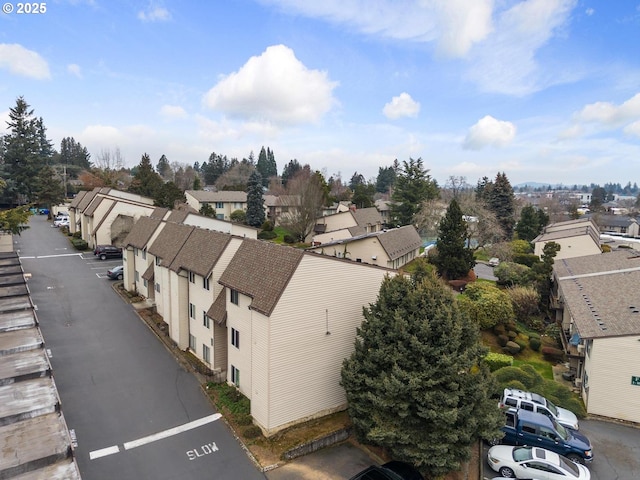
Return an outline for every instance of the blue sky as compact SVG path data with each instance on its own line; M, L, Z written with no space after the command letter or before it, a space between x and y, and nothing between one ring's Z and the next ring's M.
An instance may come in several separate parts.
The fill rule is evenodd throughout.
M0 119L4 122L17 97L22 95L43 120L57 149L62 138L71 136L88 148L94 158L103 150L119 148L128 166L135 166L146 151L155 165L163 153L170 161L185 164L207 161L211 151L240 159L267 146L273 150L280 171L291 158L348 181L355 170L370 179L396 159L420 158L441 185L452 175L465 177L470 184L504 171L513 185L524 182L575 183L640 182L640 0L308 0L141 1L59 0L46 2L46 13L17 14L18 2L9 2L15 12L0 14Z

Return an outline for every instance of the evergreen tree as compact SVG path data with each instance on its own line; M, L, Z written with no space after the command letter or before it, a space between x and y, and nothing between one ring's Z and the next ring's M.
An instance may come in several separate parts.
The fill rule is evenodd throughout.
M64 186L61 179L56 175L54 170L50 165L46 165L40 170L37 185L37 197L34 199L40 207L45 207L50 210L53 205L61 204L65 200L64 190Z
M385 448L394 459L409 462L434 479L460 467L461 462L469 459L471 446L476 444L479 438L500 437L499 428L505 423L497 404L489 397L495 388L495 380L482 361L486 351L479 343L479 329L468 316L461 313L450 290L434 276L422 271L421 275L410 278L400 275L384 280L376 302L364 310L365 319L357 332L354 352L343 362L342 381L347 396L349 412L358 440Z
M356 184L351 201L358 208L366 208L374 206L375 185L366 183L362 183L357 185Z
M10 109L8 125L10 132L2 138L2 151L3 175L7 183L5 191L9 203L15 205L35 201L37 194L39 174L43 166L50 163L52 154L51 143L46 138L46 132L42 120L33 117L33 111L22 96L16 100L16 106Z
M134 177L131 184L128 189L129 192L152 198L156 198L160 191L160 189L163 184L161 177L157 174L153 168L149 155L145 153L142 157L140 163L137 167Z
M251 226L258 228L265 222L265 216L263 194L263 188L261 174L255 169L249 178L247 188L247 200L246 223Z
M182 190L173 182L160 183L161 184L153 197L157 206L174 209L177 203L186 203L186 199Z
M513 190L508 179L504 173L498 173L494 182L487 182L479 183L476 192L485 202L487 206L495 215L502 228L503 238L508 241L512 240L515 221L514 215L515 209L515 199Z
M162 154L156 166L156 171L162 178L166 180L170 179L172 172L171 166L166 156Z
M379 167L378 175L376 181L376 192L383 193L387 193L393 186L395 182L396 176L396 170L392 167Z
M392 221L399 226L413 224L415 215L419 212L423 202L429 200L437 198L439 193L437 182L428 175L428 170L423 169L423 162L421 158L415 160L410 158L409 162L403 160L403 169L397 173L395 188L392 197L393 202L391 206L391 213Z
M216 183L217 179L230 169L230 163L226 156L223 156L212 152L208 162L204 162L201 168L204 178L205 185L212 185Z
M607 200L607 192L603 187L597 186L592 189L591 201L589 207L591 211L597 212L602 210L602 206Z
M262 147L257 160L256 169L260 174L262 179L262 186L267 187L269 183L269 179L272 177L277 176L277 168L273 154L269 149L266 150Z
M348 186L353 191L355 191L356 187L360 185L364 185L366 182L364 176L356 171L351 178L351 179Z
M536 209L531 205L527 205L522 209L520 218L515 229L519 239L531 242L539 235L546 224L540 224L541 218L536 211Z
M439 234L436 246L437 253L432 259L440 275L449 280L453 280L466 277L475 264L473 252L468 246L468 236L467 225L457 200L453 199L439 225Z
M302 166L300 164L297 159L293 159L284 167L282 175L282 183L283 187L287 188L287 182L295 176L299 172L302 170Z
M86 147L84 147L72 137L66 137L61 140L59 159L58 157L59 163L69 166L76 166L85 169L91 169L90 155Z

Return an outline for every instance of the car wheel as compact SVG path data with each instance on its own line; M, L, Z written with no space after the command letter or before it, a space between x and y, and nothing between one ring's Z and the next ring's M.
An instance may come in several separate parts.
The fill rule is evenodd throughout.
M100 259L104 261L105 259L106 261L107 257L105 254L101 254L100 257Z
M123 275L121 274L120 273L117 277L118 280L122 280L123 279Z
M580 456L574 453L567 455L567 458L576 463L585 465L584 464L584 459Z
M499 471L499 472L502 477L509 478L515 478L515 474L513 470L511 468L507 467L501 467Z

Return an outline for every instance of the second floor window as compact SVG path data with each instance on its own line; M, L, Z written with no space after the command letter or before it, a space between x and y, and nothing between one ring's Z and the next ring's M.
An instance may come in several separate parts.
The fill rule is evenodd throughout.
M237 290L231 289L230 293L231 297L231 302L236 305L240 304L239 303L239 293Z
M210 276L206 277L203 277L203 288L206 290L210 290Z
M195 273L194 273L190 271L189 274L189 282L191 283L195 283Z
M233 328L231 330L231 344L237 348L239 348L239 331Z

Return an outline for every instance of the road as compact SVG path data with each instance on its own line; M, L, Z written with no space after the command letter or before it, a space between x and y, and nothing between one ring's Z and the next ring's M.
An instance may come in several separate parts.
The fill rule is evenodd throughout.
M14 240L26 273L31 274L29 285L47 348L50 353L54 376L61 399L63 414L78 444L75 452L82 476L85 480L140 479L163 480L213 478L223 480L266 478L254 465L204 395L194 376L182 368L135 313L132 307L121 300L106 277L106 270L122 261L99 261L90 252L80 255L73 250L67 238L43 216L33 216L30 221L30 228Z

